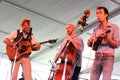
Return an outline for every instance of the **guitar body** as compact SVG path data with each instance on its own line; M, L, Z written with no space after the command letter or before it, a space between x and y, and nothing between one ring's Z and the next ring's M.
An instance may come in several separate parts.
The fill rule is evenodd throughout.
M9 45L6 46L6 50L7 56L8 56L10 60L14 60L14 59L16 55L17 59L21 57L23 55L29 54L28 55L30 54L32 50L31 43L28 41L21 41L23 42L19 42L19 44L17 44L16 48L13 47ZM15 44L16 44L16 42L12 42Z
M23 56L22 55L29 55L31 52L32 51L32 48L35 44L32 44L29 41L22 41L20 42L16 45L16 42L13 42L16 45L16 47L13 47L9 45L6 46L6 52L8 57L9 57L10 60L14 60L15 56L17 57L17 59ZM51 39L51 40L47 40L47 41L40 42L40 44L45 44L45 43L56 43L57 39ZM18 53L16 54L16 53ZM17 56L16 55L17 55Z
M96 43L95 41L93 46L92 49L96 51L97 51L98 46L101 44L103 38L101 37L97 38L97 39ZM91 45L92 47L92 44Z

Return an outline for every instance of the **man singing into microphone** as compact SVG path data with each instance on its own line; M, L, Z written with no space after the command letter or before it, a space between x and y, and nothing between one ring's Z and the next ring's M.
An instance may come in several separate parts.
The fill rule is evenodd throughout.
M20 25L21 27L21 29L14 31L9 35L5 37L4 42L6 44L12 47L12 51L14 49L16 49L16 52L15 53L8 53L12 55L12 54L16 54L17 53L18 56L18 53L22 55L19 57L15 56L14 57L13 59L10 59L12 64L11 71L11 77L12 79L10 80L19 80L17 79L19 68L20 64L21 65L23 70L24 80L32 80L31 69L31 65L29 55L31 54L31 50L35 50L39 50L41 46L40 44L35 42L35 38L32 32L31 31L30 23L30 19L26 18L22 20ZM32 44L34 44L34 46L28 46L32 48L31 49L30 51L26 51L25 50L25 55L24 52L22 53L19 52L20 48L22 50L22 46L21 48L20 46L22 42L25 42ZM17 45L14 43L15 41L17 44ZM26 47L24 46L23 48L24 48ZM16 59L14 58L16 57L17 57ZM24 43L24 45L26 44ZM25 49L27 50L27 48ZM26 46L27 47L27 44Z

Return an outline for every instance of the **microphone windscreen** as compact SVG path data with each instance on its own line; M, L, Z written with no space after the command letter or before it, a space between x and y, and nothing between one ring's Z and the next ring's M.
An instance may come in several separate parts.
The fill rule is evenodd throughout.
M32 28L30 28L30 31L29 33L31 36L32 32Z

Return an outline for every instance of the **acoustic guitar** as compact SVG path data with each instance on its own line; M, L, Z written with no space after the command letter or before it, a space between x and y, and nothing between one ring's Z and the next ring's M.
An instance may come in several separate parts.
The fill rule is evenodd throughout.
M10 60L14 60L14 59L16 55L16 59L20 58L22 55L27 55L28 54L29 55L30 54L32 50L32 46L36 45L34 44L32 44L28 41L22 41L20 42L16 45L16 42L12 42L17 46L14 47L9 45L6 45L6 51L7 55ZM56 43L57 39L51 39L53 40L43 41L44 42L39 42L40 44L51 43Z

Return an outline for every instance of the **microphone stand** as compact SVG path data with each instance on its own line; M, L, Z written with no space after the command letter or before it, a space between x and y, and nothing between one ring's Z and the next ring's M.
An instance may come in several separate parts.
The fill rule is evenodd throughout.
M65 51L65 48L68 42L68 41L66 43L63 49L62 50L59 55L58 58L56 60L54 65L51 63L52 64L52 66L50 71L50 73L48 78L48 80L53 80L54 77L54 72L56 72L57 70L54 70L55 66L57 63L58 60L63 52L63 51ZM66 70L64 70L64 75ZM67 59L66 59L67 62ZM65 76L64 76L65 79ZM62 79L62 80L64 80ZM70 41L69 42L70 42ZM50 62L51 62L51 61Z
M54 65L50 60L50 62L52 66L50 70L49 76L48 80L53 80L55 70L54 72Z
M67 63L68 59L68 55L66 55L64 66L63 75L62 76L62 80L65 80L65 75Z
M63 75L62 76L62 80L65 80L65 75L66 69L68 58L68 54L66 54L64 66ZM68 42L67 43L65 47L64 51L66 51L70 43L70 41Z
M11 80L12 80L14 71L17 58L18 48L16 45L23 39L23 34L22 36L16 43L13 48L17 49L16 50L16 51L13 63L12 62L11 73Z

